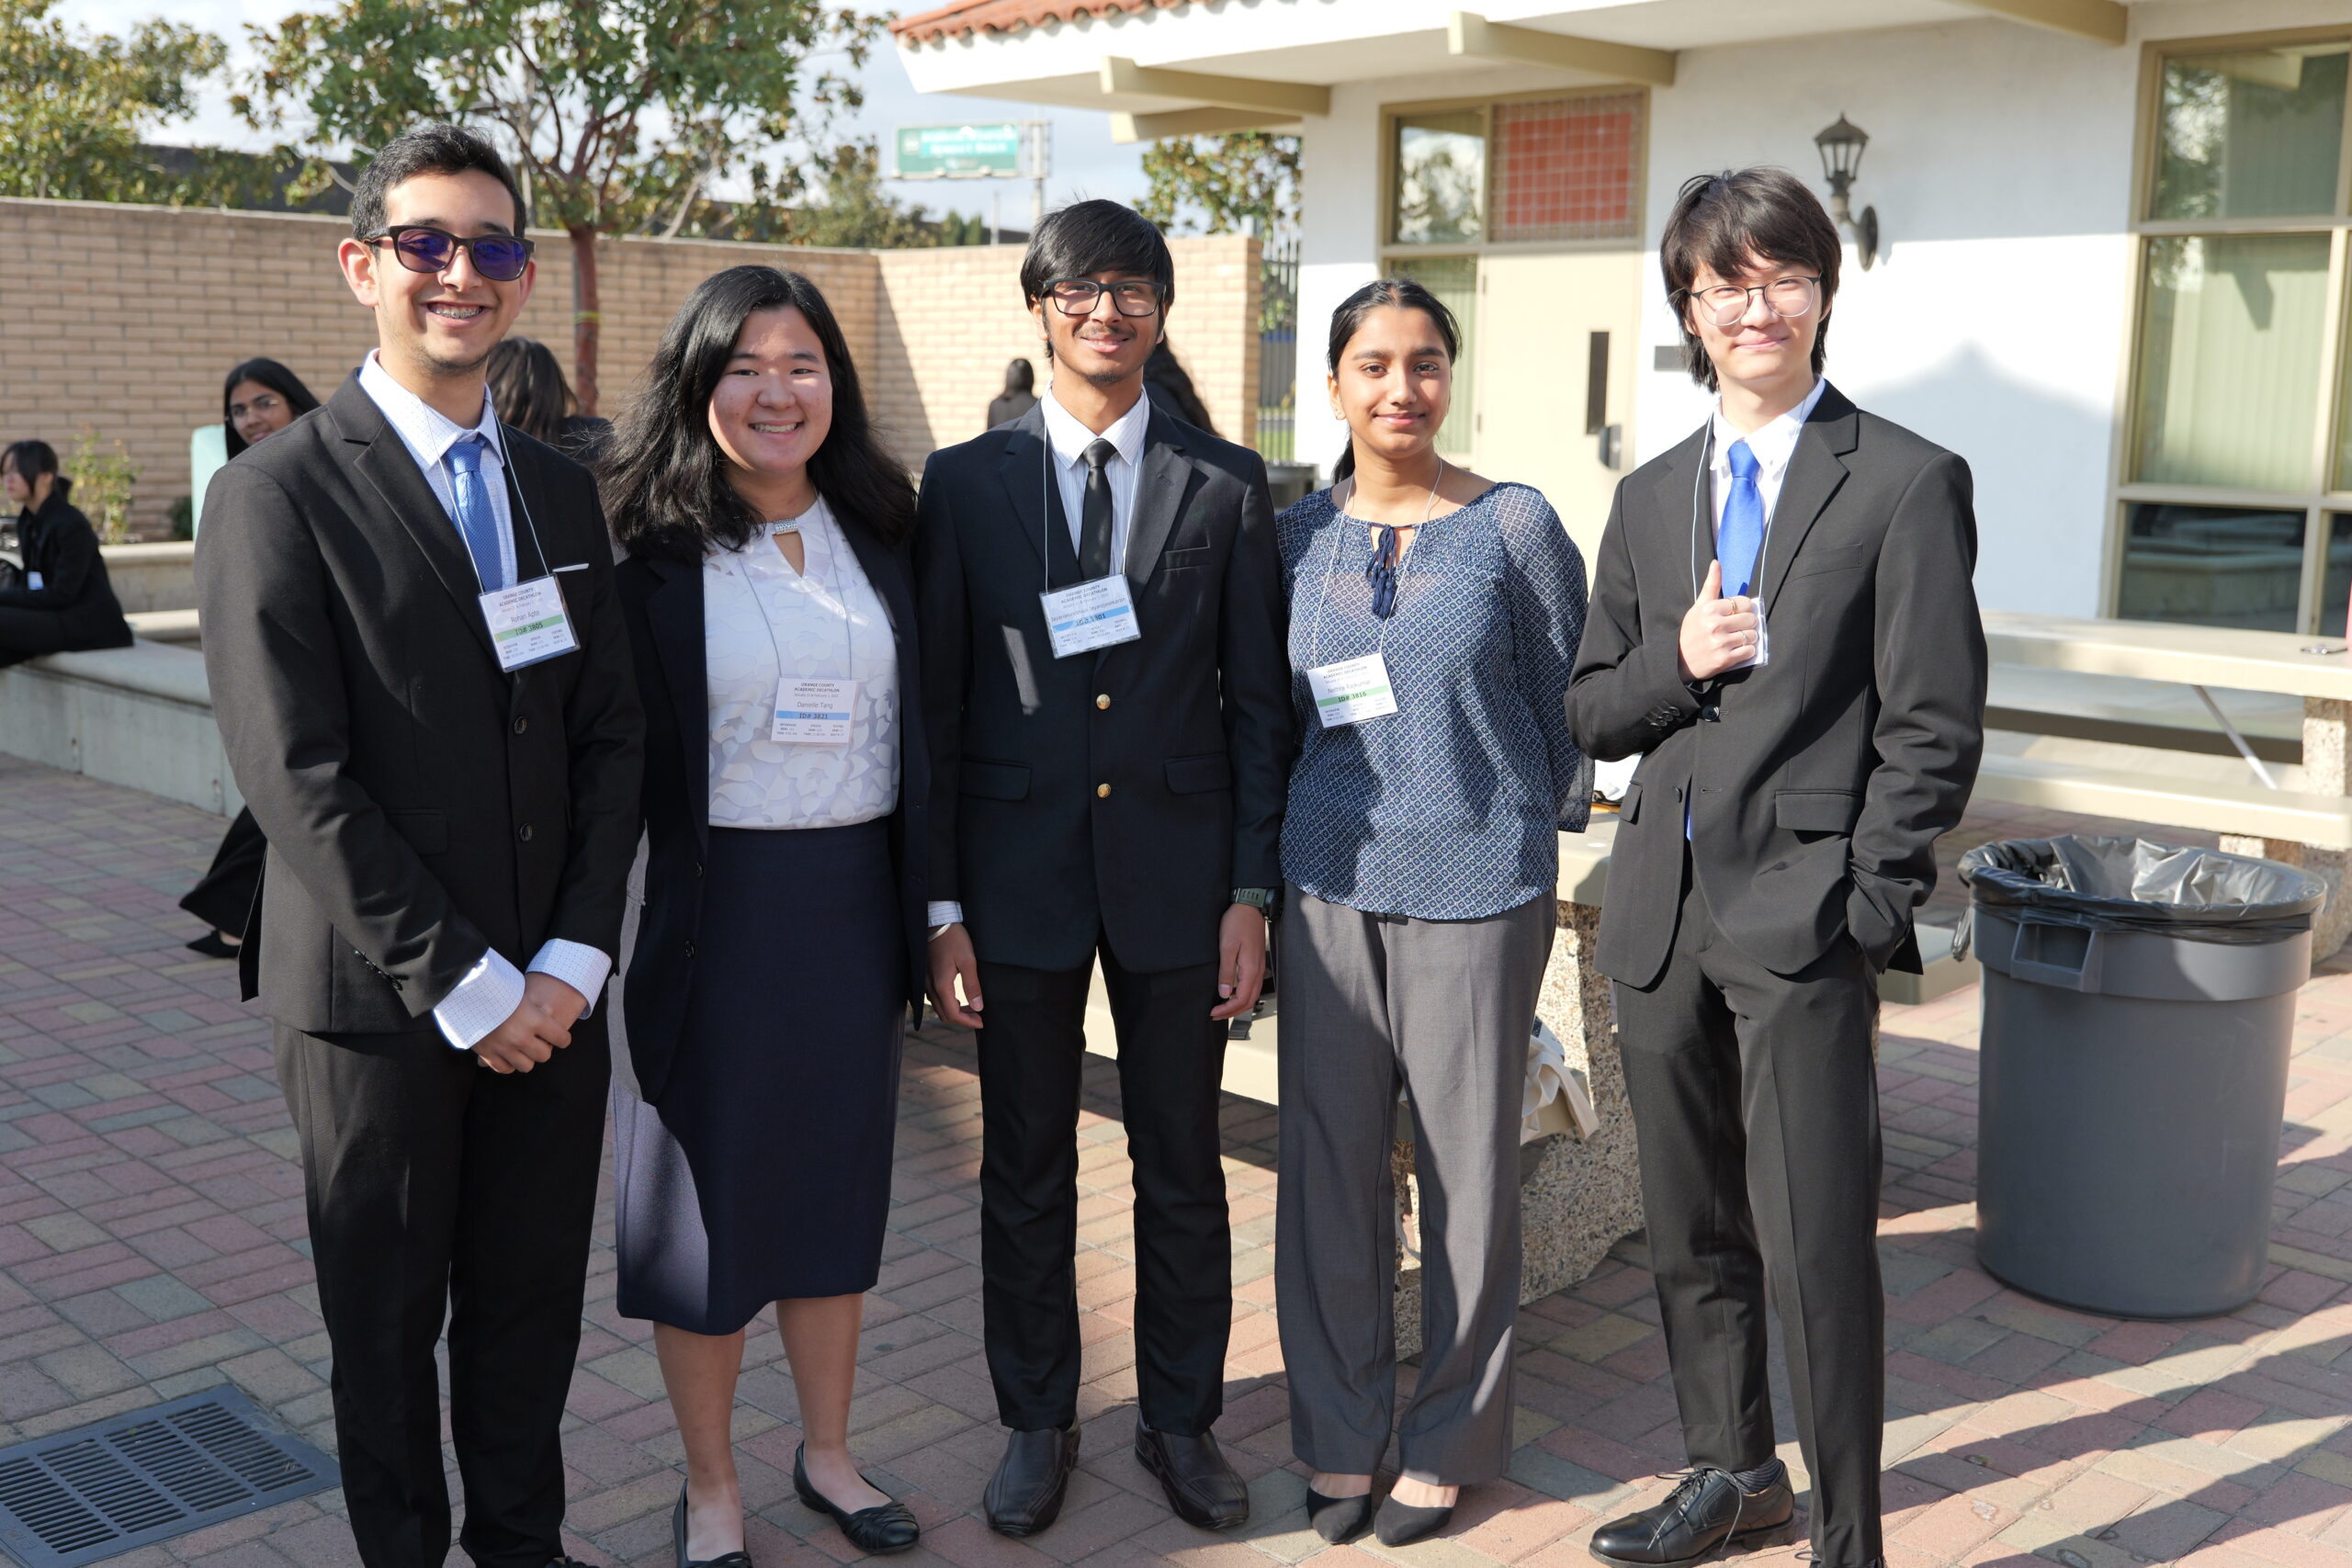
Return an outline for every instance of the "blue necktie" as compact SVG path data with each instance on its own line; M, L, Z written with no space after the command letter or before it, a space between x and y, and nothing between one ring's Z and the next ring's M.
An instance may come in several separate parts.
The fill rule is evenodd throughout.
M1722 591L1725 597L1751 594L1765 536L1765 512L1757 477L1761 466L1744 440L1732 443L1726 454L1733 479L1718 534L1717 556L1723 566Z
M485 592L507 587L498 536L498 523L481 469L481 435L469 432L450 447L446 455L454 477L456 522L476 568L479 580Z

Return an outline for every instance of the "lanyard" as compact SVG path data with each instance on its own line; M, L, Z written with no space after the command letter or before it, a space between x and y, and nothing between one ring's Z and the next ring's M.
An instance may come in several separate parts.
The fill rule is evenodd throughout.
M1338 575L1342 547L1351 535L1351 525L1394 526L1361 524L1335 503L1335 510L1340 525L1334 528L1329 568L1310 626L1307 668L1319 668L1320 635L1330 600L1328 580ZM1416 544L1430 523L1437 492L1446 466L1441 457L1437 475L1430 488L1422 520L1416 527ZM1396 618L1395 615L1380 619L1374 652L1385 655L1385 632ZM1401 578L1405 556L1410 554L1409 548L1400 553L1397 568Z

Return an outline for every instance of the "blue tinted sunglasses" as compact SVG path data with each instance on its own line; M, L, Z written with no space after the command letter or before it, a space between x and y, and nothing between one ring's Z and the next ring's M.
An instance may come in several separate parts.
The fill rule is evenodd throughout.
M390 243L402 266L415 273L437 275L448 269L460 247L469 253L474 269L486 280L509 283L522 277L536 246L526 237L492 233L465 239L432 226L396 225L368 238L366 243Z

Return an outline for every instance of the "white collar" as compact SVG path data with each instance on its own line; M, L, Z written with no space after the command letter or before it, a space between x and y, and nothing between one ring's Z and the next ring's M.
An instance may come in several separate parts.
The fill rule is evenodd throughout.
M1803 428L1828 386L1825 378L1816 378L1810 391L1797 405L1751 433L1743 434L1731 425L1722 412L1720 400L1713 417L1714 436L1712 467L1719 473L1729 472L1728 448L1735 443L1744 441L1763 468L1776 472L1789 464Z
M504 457L489 394L485 387L481 412L473 426L460 426L398 382L379 363L378 351L370 350L358 371L362 387L427 465L441 463L450 446L468 434L481 434L491 456L503 462Z
M1134 406L1098 436L1060 403L1049 384L1046 396L1040 400L1047 438L1057 457L1068 467L1082 461L1086 448L1097 439L1110 440L1120 457L1132 466L1140 463L1151 411L1148 394L1139 393Z

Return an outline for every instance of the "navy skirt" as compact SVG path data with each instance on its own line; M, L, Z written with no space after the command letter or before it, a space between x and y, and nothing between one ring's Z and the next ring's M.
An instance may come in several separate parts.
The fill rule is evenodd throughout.
M877 1277L889 1200L904 1008L904 946L886 818L848 827L808 829L711 829L693 980L675 1055L659 1105L616 1091L617 1311L705 1335L734 1333L772 1300L855 1294L871 1289Z

